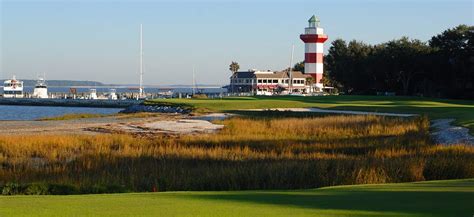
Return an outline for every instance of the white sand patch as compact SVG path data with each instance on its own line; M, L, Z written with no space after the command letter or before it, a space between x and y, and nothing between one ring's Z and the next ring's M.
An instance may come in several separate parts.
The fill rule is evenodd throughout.
M140 126L143 130L148 131L155 131L167 133L183 134L196 133L210 133L221 129L225 126L223 125L214 124L208 121L202 120L198 120L183 119L179 120L158 121L154 122L146 123Z
M210 121L219 120L223 120L231 117L236 116L236 114L224 113L213 113L209 114L203 115L192 117L193 119L202 120Z

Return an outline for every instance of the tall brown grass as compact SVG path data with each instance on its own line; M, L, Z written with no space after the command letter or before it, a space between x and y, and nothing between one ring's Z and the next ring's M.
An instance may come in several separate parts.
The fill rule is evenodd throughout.
M424 180L474 177L474 147L465 145L445 146L433 144L429 136L429 121L425 117L413 118L393 118L370 116L328 116L330 117L262 119L238 118L220 121L226 128L215 134L203 134L172 137L161 135L151 138L140 138L124 134L108 134L91 136L81 135L62 135L0 136L0 185L10 182L26 183L39 182L74 185L83 188L100 185L120 185L133 191L170 190L222 190L311 188L330 185L418 181Z

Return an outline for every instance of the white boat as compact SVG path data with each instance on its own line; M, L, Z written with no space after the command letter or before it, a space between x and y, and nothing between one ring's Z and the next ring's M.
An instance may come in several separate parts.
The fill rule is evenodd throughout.
M4 81L3 93L3 97L6 98L22 98L24 97L23 92L23 82L18 80L17 80L15 76L12 77L14 78L7 80Z
M95 99L93 100L98 99L97 94L97 90L95 89L90 89L89 96L88 98L91 99Z
M46 83L44 79L45 78L39 77L35 86L32 97L35 98L48 98L47 84Z
M108 95L108 99L113 100L117 100L117 98L116 89L112 89L108 90L110 91Z

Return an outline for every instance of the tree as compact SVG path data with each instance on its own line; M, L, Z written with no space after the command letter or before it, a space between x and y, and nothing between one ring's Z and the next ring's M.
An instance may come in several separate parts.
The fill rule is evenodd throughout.
M362 93L370 89L368 84L371 82L370 77L368 74L367 65L367 57L372 53L372 46L365 44L365 43L353 40L347 44L343 39L338 39L333 41L331 46L325 59L326 71L327 76L329 82L348 93L356 92L357 93Z
M331 47L329 48L328 55L324 58L325 70L326 75L325 78L329 78L329 80L333 81L333 85L337 85L338 89L344 90L344 84L346 80L344 77L344 71L347 67L346 66L348 57L347 50L347 45L345 41L341 39L337 39L331 43Z
M314 78L311 76L307 77L306 77L305 81L306 85L310 86L310 92L314 92L313 91Z
M390 91L405 95L418 95L440 97L450 97L474 99L474 26L460 25L433 37L428 43L418 40L405 37L375 45L369 45L362 42L353 40L348 43L341 39L333 41L324 60L325 68L325 78L329 78L328 83L347 93L364 94L369 93Z
M412 40L406 37L402 37L401 39L389 41L384 46L385 64L388 71L388 78L397 84L396 90L400 90L403 95L409 95L410 88L413 86L412 82L415 76L426 72L426 58L429 54L431 50L427 44L416 39Z
M302 62L299 62L294 65L292 70L294 71L298 71L304 73L304 61L300 61Z
M233 73L237 72L240 68L239 64L236 62L232 61L230 65L229 66L229 70Z
M439 91L450 97L462 97L463 95L469 98L474 99L474 72L474 26L460 25L455 28L449 29L431 38L429 44L434 50L433 55L432 80L439 89Z

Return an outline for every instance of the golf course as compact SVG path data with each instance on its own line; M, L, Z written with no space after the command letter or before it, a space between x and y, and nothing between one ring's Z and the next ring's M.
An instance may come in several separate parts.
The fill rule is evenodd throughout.
M46 135L39 133L0 135L0 193L0 216L310 216L472 216L474 212L474 147L468 144L445 145L434 142L431 135L430 121L437 119L455 119L454 124L474 131L474 103L470 101L409 97L361 96L330 96L312 97L283 96L279 97L234 97L219 99L157 99L146 101L146 105L191 108L192 114L155 114L145 113L111 116L76 115L39 120L34 123L55 125L72 123L78 119L96 119L108 126L107 120L117 118L120 123L130 120L135 121L189 120L210 113L234 113L239 115L208 122L223 127L219 130L199 133L170 134L162 131L145 135L122 132L91 131L75 127L76 134L69 134L63 131ZM284 108L317 108L331 110L380 112L415 115L408 117L390 117L374 115L352 115L286 112Z
M341 186L316 189L284 191L252 191L184 192L136 193L95 195L45 196L20 196L0 197L0 216L134 216L279 216L413 216L471 216L474 211L474 179L463 179L465 180L433 181L411 183Z

